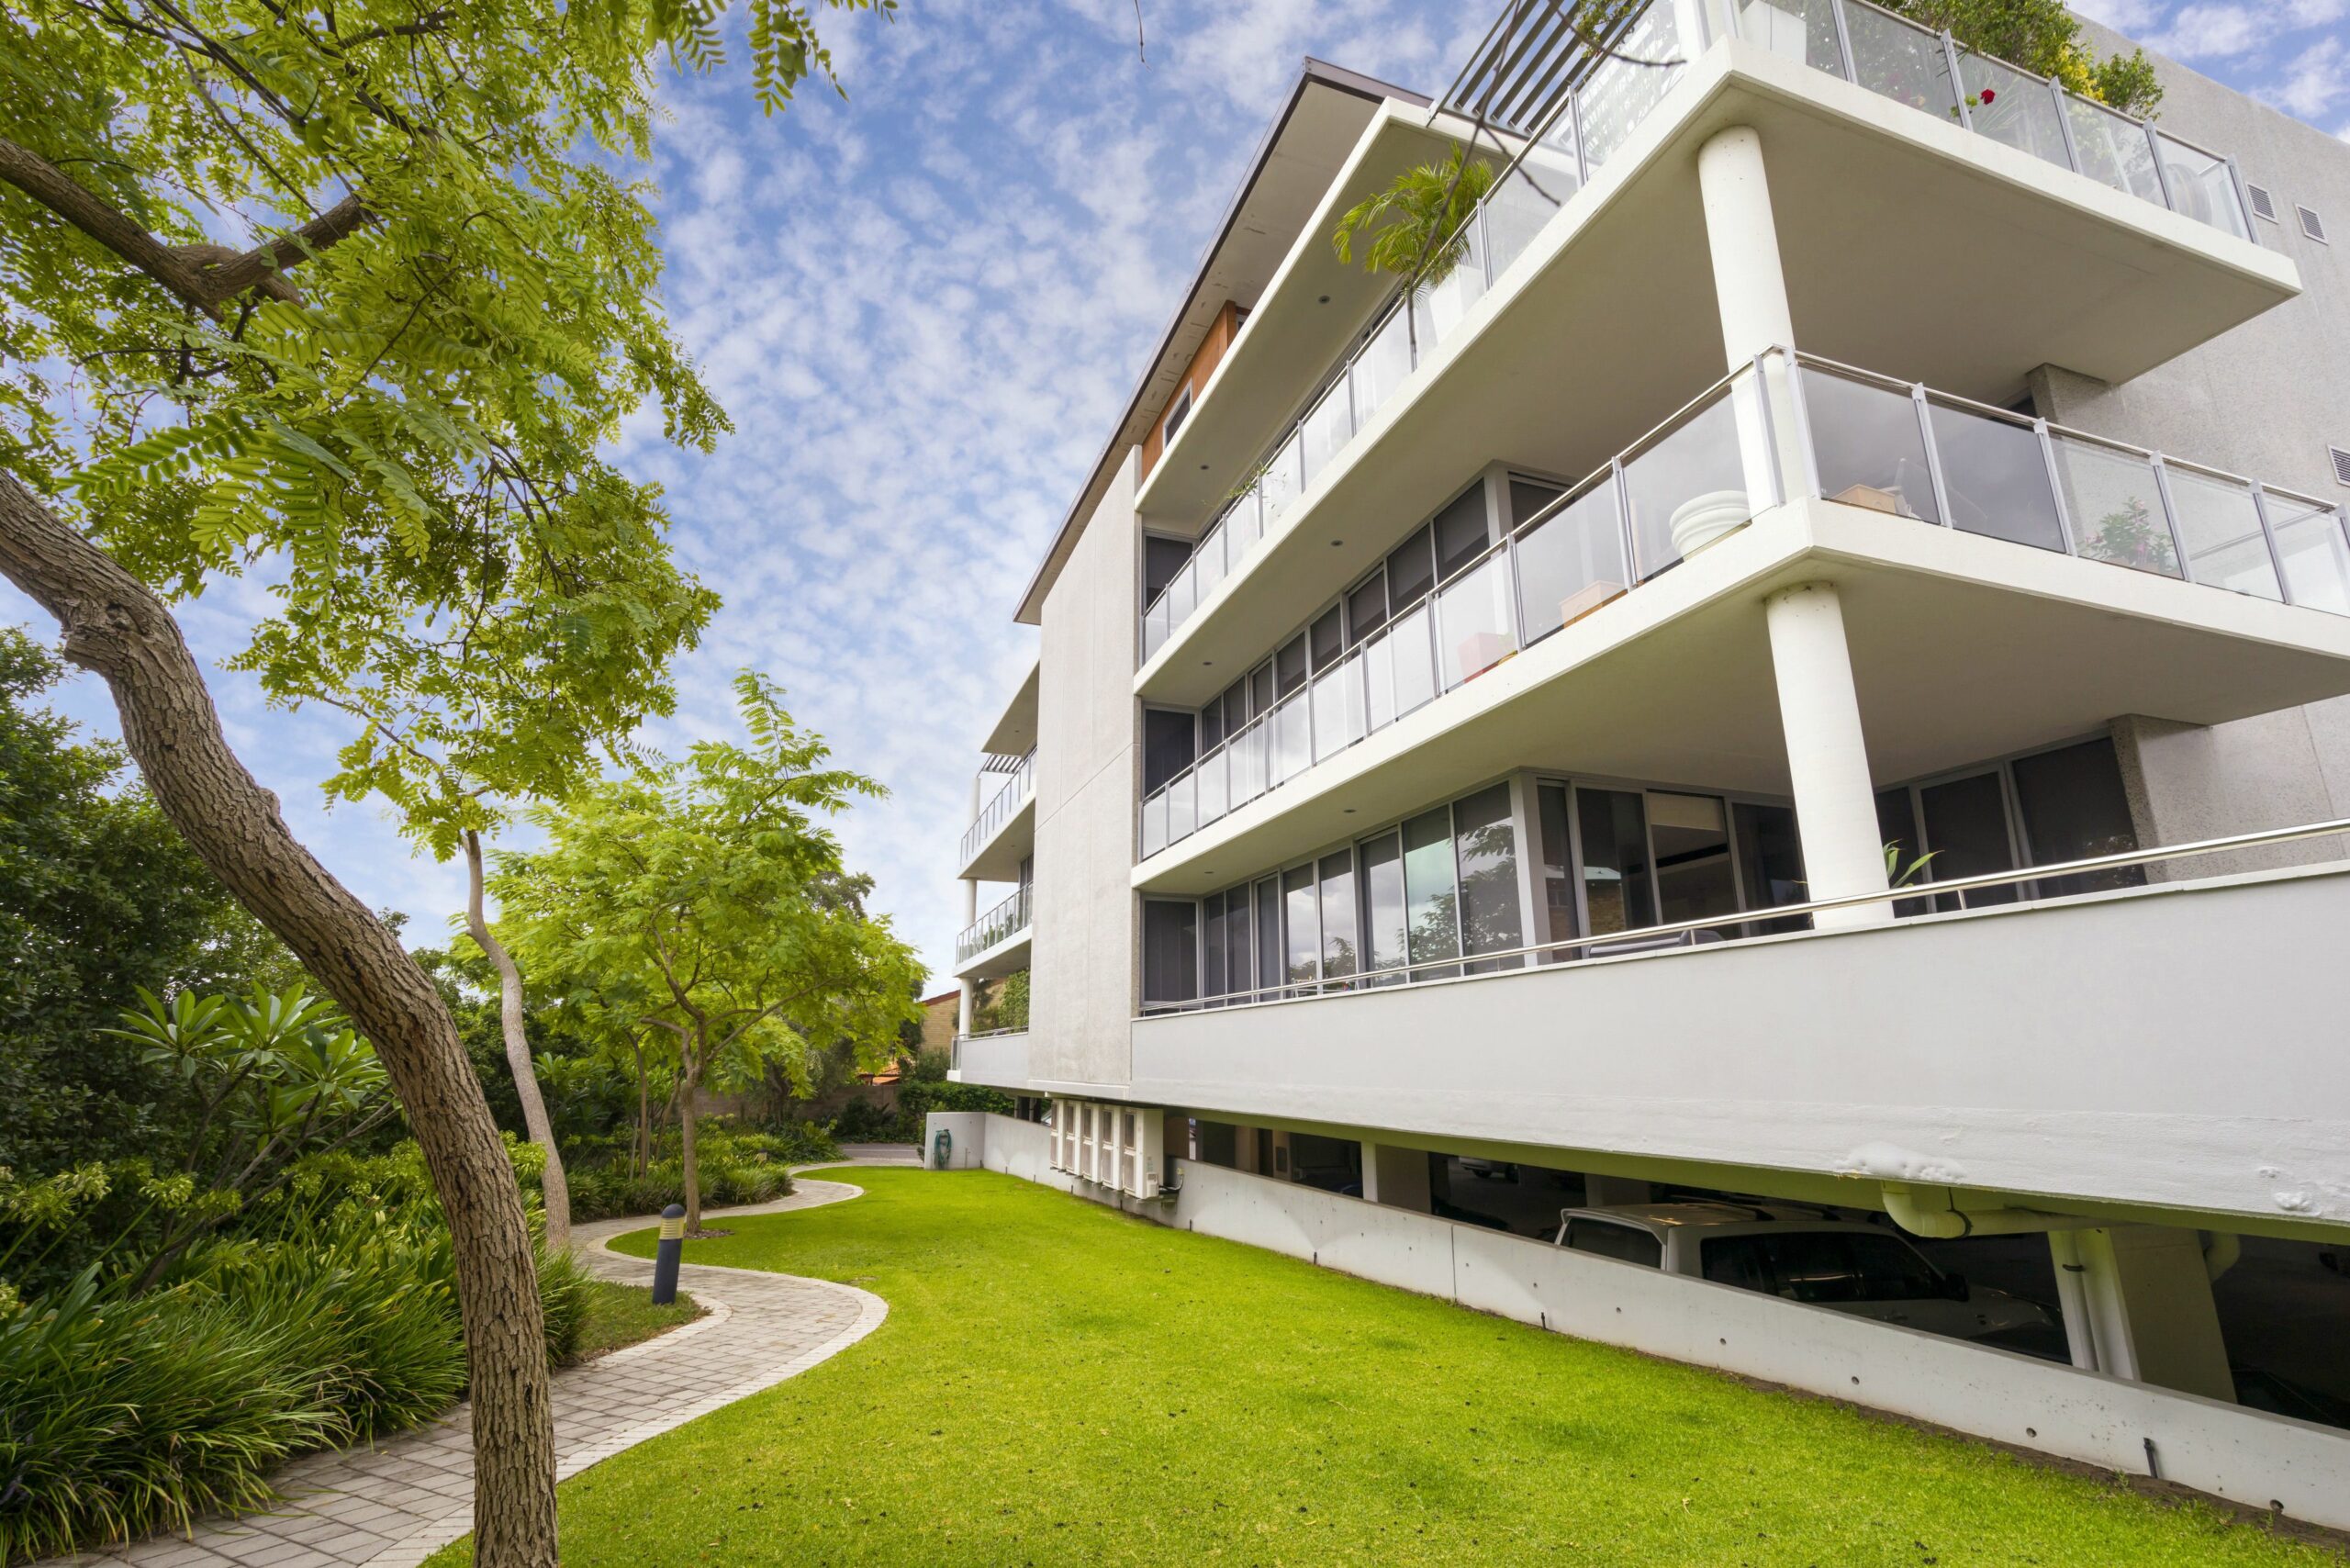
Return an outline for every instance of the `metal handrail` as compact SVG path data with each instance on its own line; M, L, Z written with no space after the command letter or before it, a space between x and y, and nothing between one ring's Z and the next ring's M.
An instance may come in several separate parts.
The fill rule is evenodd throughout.
M1668 937L1731 926L1782 921L1818 913L2139 867L2238 850L2276 846L2350 833L2350 817L2197 841L2178 845L1908 885L1859 893L1494 950L1383 966L1333 979L1274 982L1206 997L1146 1005L1142 1017L1220 1005L1260 1005L1325 994L1491 978L1494 974L1539 972L1528 968L1412 980L1408 971L1444 969L1461 970L1537 955ZM2096 892L2032 900L2008 908L2032 907L2101 895ZM1382 985L1376 982L1382 974L1406 977ZM1660 947L1658 952L1696 950Z
M962 931L957 938L957 962L961 962L1006 940L1033 923L1032 884L1024 884Z
M1029 1033L1029 1026L1024 1025L1016 1027L1005 1027L990 1030L959 1033L954 1036L956 1042L988 1039Z
M961 863L968 865L974 855L1016 812L1033 790L1035 752L1033 747L1008 774L1005 783L991 796L967 829L961 840Z

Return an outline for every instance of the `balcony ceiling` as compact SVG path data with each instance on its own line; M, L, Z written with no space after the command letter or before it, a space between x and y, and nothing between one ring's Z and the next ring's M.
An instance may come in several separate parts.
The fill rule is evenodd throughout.
M1022 681L979 745L982 752L1000 756L1019 757L1034 748L1036 743L1040 661L1032 661Z
M1762 136L1799 347L1811 352L2002 406L2021 396L2028 373L2047 363L2111 382L2130 379L2295 296L2299 276L2288 259L1766 51L1728 43L1710 50L1619 152L1315 485L1236 577L1161 650L1137 686L1146 698L1194 706L1232 680L1491 460L1572 478L1601 465L1722 374L1725 365L1695 168L1697 150L1721 128L1751 124ZM1338 351L1311 301L1349 278L1323 244L1303 247L1218 374L1242 405L1262 405L1243 435L1213 386L1140 503L1150 523L1206 522L1282 419L1248 383L1292 363L1326 366ZM1392 119L1374 122L1369 139L1404 137L1409 129Z
M1786 797L1790 788L1762 601L1776 588L1812 579L1836 583L1841 596L1873 777L1887 785L2086 734L2132 712L2200 726L2350 693L2350 620L1823 501L1786 507L1155 857L1134 871L1136 887L1183 895L1214 891L1519 768Z
M971 859L957 870L958 879L991 882L1017 882L1022 863L1034 853L1035 839L1035 805L1032 785L1024 802L982 843L975 846ZM981 803L983 812L990 801L983 800Z

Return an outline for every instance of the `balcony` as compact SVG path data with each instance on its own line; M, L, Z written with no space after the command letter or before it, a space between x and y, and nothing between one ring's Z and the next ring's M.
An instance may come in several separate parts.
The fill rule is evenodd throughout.
M1649 585L1794 496L1834 503L1862 527L1933 526L1997 543L2209 589L2215 611L2229 594L2350 618L2350 518L2332 503L1807 355L1777 352L1717 384L1492 548L1367 635L1142 802L1139 847L1145 862L1270 793L1278 791L1588 616L1592 628L1640 625ZM2350 648L2350 628L2327 620L2306 633ZM2081 579L2077 589L2097 603L2097 579ZM2143 711L2167 712L2171 693Z
M962 836L958 860L958 878L1004 881L1018 879L1021 864L1034 848L1035 755L1033 748L1017 759L990 756L986 771L1002 775L1003 781L983 805Z
M1531 469L1580 474L1628 435L1626 410L1654 409L1720 364L1693 164L1695 146L1726 123L1762 129L1799 341L1849 361L1884 364L1985 401L2010 402L2025 371L2045 363L2125 381L2296 293L2293 267L2253 240L2232 163L1854 0L1808 0L1797 8L1739 6L1740 35L1718 5L1706 53L1671 70L1603 62L1500 180L1463 234L1463 264L1440 285L1387 303L1253 472L1257 438L1217 411L1218 394L1280 376L1315 319L1308 292L1343 272L1326 252L1329 210L1318 216L1196 406L1177 452L1155 472L1137 507L1170 528L1221 507L1194 558L1143 612L1140 693L1191 701L1238 656L1228 633L1195 622L1248 623L1301 592L1300 572L1361 566L1360 514L1423 505L1426 458L1362 455L1383 430L1432 453L1469 442ZM1640 17L1626 49L1674 57L1677 13L1662 0ZM1539 409L1601 440L1598 453L1536 420Z
M959 934L957 939L957 978L993 979L1026 967L1033 921L1032 885L1023 885Z
M2338 935L2350 921L2350 866L2177 881L1941 913L1852 928L1745 936L1740 915L1653 927L1648 951L1410 982L1399 972L1329 983L1326 994L1233 993L1136 1021L1132 1095L1211 1117L1293 1119L1304 1104L1320 1123L1466 1141L1607 1152L1681 1163L1694 1185L1833 1193L1852 1180L1919 1179L2057 1200L2141 1208L2172 1222L2312 1236L2350 1222L2340 1151L2350 1144L2350 1060L2339 1050ZM2339 835L2350 822L2331 823L1938 883L1941 891L2100 875L2168 861L2188 877L2200 856ZM1614 935L1517 949L1517 961L1572 955ZM1900 899L1892 893L1782 908L1788 916Z
M985 1085L1014 1092L1025 1092L1029 1082L1029 1035L1025 1028L956 1036L952 1047L949 1077L956 1081Z

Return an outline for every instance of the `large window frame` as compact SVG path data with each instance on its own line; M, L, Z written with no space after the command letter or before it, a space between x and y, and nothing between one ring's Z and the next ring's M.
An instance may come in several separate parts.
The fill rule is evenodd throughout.
M1927 822L1924 792L1938 787L1995 774L2000 788L2002 822L2006 831L2012 868L2019 870L2057 862L2044 859L2031 839L2021 790L2014 771L2015 764L2103 741L2113 748L2118 770L2121 745L2109 726L1890 785L1877 792L1881 796L1897 791L1906 794L1917 843L1908 847L1904 858L1937 853ZM2016 883L2009 889L1987 890L1994 897L1983 898L1984 890L1964 894L1931 894L1935 868L1930 859L1919 883L1920 898L1902 901L1898 913L1908 914L1930 909L1943 913L2065 895L2061 890L2051 890L2042 879ZM2113 875L2124 885L2144 885L2144 871L2135 868ZM2132 812L2132 832L2136 836L2138 824Z

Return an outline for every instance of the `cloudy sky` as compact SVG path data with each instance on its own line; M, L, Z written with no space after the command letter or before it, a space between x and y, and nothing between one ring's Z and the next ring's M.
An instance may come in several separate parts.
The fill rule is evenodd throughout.
M810 89L785 117L761 118L737 71L671 82L657 168L670 315L738 427L714 456L680 458L646 430L627 442L626 466L667 487L680 554L727 599L709 639L680 668L680 714L651 738L668 745L732 729L728 677L751 664L781 680L796 715L893 792L840 824L853 864L878 878L878 902L943 978L961 911L950 876L979 733L1034 654L1035 632L1011 622L1015 600L1126 398L1250 152L1308 53L1428 93L1442 89L1489 17L1487 7L1445 0L1142 0L1147 50L1138 53L1134 0L905 0L896 21L826 18L849 101ZM282 798L296 831L366 901L409 913L412 936L435 941L464 897L460 870L416 857L375 810L324 810L318 790L344 730L332 714L270 712L246 680L214 670L212 681L235 747ZM2265 4L2098 0L2082 8L2327 130L2350 138L2350 0L2270 0ZM184 617L200 656L218 661L241 646L250 610L230 589L189 605ZM101 734L116 728L104 687L84 677L57 704ZM0 584L0 618L53 633L33 607Z

